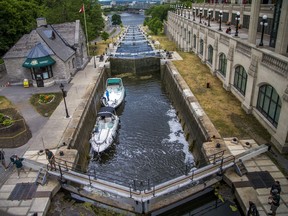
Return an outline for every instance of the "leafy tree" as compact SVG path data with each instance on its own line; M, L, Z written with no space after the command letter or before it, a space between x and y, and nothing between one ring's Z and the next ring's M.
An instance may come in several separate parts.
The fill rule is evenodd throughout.
M145 12L146 16L147 16L144 21L144 25L147 25L152 32L157 35L158 34L162 31L163 27L163 21L168 18L167 17L168 11L173 9L167 4L163 4L165 5L157 5L150 8Z
M112 25L118 25L122 24L121 16L118 14L113 14L111 19L112 23Z
M153 18L157 17L161 22L162 22L167 19L167 15L169 10L173 10L171 9L169 4L166 4L162 5L156 5L152 7L145 11L145 14L152 17Z
M1 22L0 29L0 56L2 56L16 41L20 39L20 37L29 32L36 27L36 18L41 16L43 11L43 7L39 6L36 1L32 0L27 1L17 0L0 0L0 24Z
M105 41L109 38L109 33L108 33L105 31L104 30L101 34L101 38Z
M104 28L104 21L102 17L102 12L101 7L97 0L43 0L46 8L46 12L45 17L47 18L47 22L55 24L56 23L73 22L79 18L84 29L85 25L84 17L83 13L78 13L84 2L86 20L88 36L88 40L93 39L100 35L100 31Z
M161 32L163 27L163 23L159 18L155 17L149 21L148 24L149 29L156 35L157 35Z

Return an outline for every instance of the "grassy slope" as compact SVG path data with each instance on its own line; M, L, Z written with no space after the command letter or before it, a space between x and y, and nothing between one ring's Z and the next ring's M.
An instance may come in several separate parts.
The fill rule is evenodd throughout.
M227 92L222 86L222 82L217 77L212 75L207 65L201 63L201 61L197 55L190 53L178 52L183 59L183 61L172 61L184 79L215 126L223 137L228 137L249 138L253 138L260 144L268 142L270 140L270 136L266 129L251 115L247 115L241 107L241 104L231 92ZM160 41L162 49L170 50L176 50L176 45L165 36L161 35L162 36L153 36L152 39ZM206 88L207 81L210 83L210 88Z

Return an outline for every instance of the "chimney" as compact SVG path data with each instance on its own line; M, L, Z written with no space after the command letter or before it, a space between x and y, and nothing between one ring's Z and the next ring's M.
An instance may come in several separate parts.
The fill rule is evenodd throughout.
M47 26L46 18L41 17L36 19L37 23L37 27L46 26Z

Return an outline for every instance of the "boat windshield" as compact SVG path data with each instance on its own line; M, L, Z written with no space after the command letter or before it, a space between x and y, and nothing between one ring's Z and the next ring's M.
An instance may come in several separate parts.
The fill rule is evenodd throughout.
M121 79L109 79L108 78L107 83L108 86L115 85L121 85L122 81L121 83Z

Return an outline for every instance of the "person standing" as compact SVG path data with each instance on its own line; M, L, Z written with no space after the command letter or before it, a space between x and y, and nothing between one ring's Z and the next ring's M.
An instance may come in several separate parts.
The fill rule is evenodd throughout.
M6 166L5 157L5 153L3 149L1 149L0 152L0 158L1 164L5 170L6 172L7 167Z
M275 181L271 187L270 193L272 196L272 191L275 189L277 189L279 194L281 193L281 186L279 181Z
M269 197L270 202L269 200L269 202L271 205L271 209L272 213L267 214L270 215L274 216L276 215L276 211L280 204L280 195L277 189L273 189L271 193L273 194Z
M48 160L51 167L51 169L52 171L54 167L55 171L56 171L56 166L55 157L53 153L53 152L48 149L45 149L45 152L47 160Z
M16 168L17 168L18 178L20 177L20 171L23 170L24 172L25 173L26 173L24 169L22 161L24 160L24 158L20 158L16 155L12 155L14 156L10 157L11 162L14 164L15 164Z

